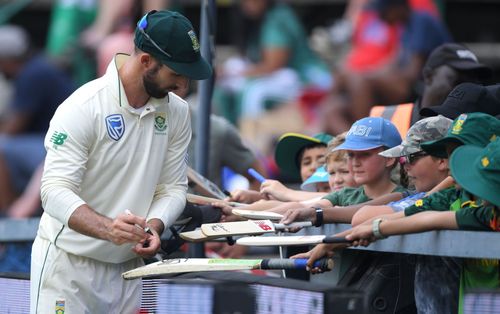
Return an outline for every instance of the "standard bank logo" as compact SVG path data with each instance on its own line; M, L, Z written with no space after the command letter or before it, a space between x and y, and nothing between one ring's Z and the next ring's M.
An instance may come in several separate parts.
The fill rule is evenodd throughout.
M118 141L122 136L124 134L125 126L123 118L121 114L114 114L106 117L105 119L107 131L110 138L116 141Z

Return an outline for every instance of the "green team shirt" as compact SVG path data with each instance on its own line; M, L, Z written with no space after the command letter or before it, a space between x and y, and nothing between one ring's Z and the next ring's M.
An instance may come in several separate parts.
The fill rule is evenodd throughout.
M405 216L409 216L427 210L442 211L449 210L454 211L459 229L464 230L492 230L499 231L498 208L491 205L483 205L481 200L473 200L471 195L467 191L450 188L436 193L418 201L413 205L405 209ZM500 282L499 261L494 259L464 259L460 279L459 304L459 313L463 313L463 300L464 292L469 289L480 288L496 288L500 287Z
M284 48L289 50L290 56L287 66L297 71L304 82L309 83L312 76L316 75L318 72L323 73L329 73L328 67L309 47L307 35L300 21L290 7L285 4L278 4L266 13L260 32L260 36L258 39L251 41L247 48L247 54L251 60L258 61L261 57L260 52L265 49L271 48Z
M346 206L363 203L372 199L366 195L363 187L354 188L346 187L341 190L333 192L328 194L322 198L327 200L334 206ZM400 186L398 186L391 192L399 192L403 193L407 190Z

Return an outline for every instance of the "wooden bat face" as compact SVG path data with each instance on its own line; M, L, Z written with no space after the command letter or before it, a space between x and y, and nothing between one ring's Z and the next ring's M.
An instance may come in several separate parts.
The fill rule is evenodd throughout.
M244 237L237 240L237 244L248 246L281 246L304 245L309 245L321 243L326 236L320 235L315 235L313 236L292 236L278 237L274 236L270 237Z
M212 237L206 236L200 229L196 229L196 230L185 232L180 233L179 236L183 239L190 242L202 242L218 238L221 236L216 236Z
M307 259L221 259L199 258L183 258L179 259L168 259L133 269L122 274L123 279L132 279L151 276L188 272L213 271L241 270L258 269L305 269L307 261ZM314 263L314 267L318 267L324 270L331 270L333 267L333 260L329 259L320 259Z
M201 227L202 232L207 236L216 236L223 237L221 236L240 235L253 235L266 233L275 232L275 227L273 223L269 220L249 220L251 221L231 222L225 223L221 223L203 224Z
M345 244L345 246L349 246L350 241L349 241L344 237L329 236L319 235L312 235L310 236L286 236L278 237L274 236L258 237L244 237L237 240L236 243L241 245L248 246L282 246L305 245L310 245L322 243L332 243Z
M283 215L277 213L266 211L257 211L241 209L234 209L233 208L232 213L238 216L249 219L266 220L278 221L282 219Z

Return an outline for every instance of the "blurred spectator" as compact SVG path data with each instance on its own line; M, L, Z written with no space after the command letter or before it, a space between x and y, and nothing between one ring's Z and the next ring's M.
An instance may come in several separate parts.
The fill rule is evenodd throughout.
M386 105L404 102L410 100L424 62L431 51L437 46L451 39L445 27L435 15L430 8L415 10L409 4L407 0L375 0L373 6L380 18L391 26L386 28L376 23L376 19L370 22L370 16L366 17L368 23L373 23L371 32L365 33L360 39L369 50L377 52L365 54L365 50L358 49L356 53L349 56L346 62L347 67L340 71L332 94L325 103L325 114L337 120L335 133L346 130L353 120L368 116L371 106L378 104ZM379 42L380 37L373 34L378 34L386 40ZM367 36L372 40L361 40Z
M255 118L262 114L269 102L276 102L281 103L295 99L305 86L325 90L330 89L332 80L327 67L312 51L309 46L306 34L300 21L294 13L287 5L270 0L243 0L238 1L241 12L237 17L242 29L233 31L238 38L238 47L242 56L228 59L218 71L218 81L214 95L214 103L221 114L233 123L238 123L239 118Z
M209 151L208 152L208 164L206 177L220 187L223 186L222 178L223 168L226 167L235 173L243 176L248 179L251 190L260 190L260 182L248 174L247 170L252 167L265 176L267 176L267 172L262 164L255 155L243 142L239 132L231 123L224 118L211 113L210 118ZM196 163L195 149L197 138L197 131L196 122L199 116L196 107L199 101L198 95L194 94L188 95L188 90L178 90L174 92L189 103L191 120L192 132L191 142L188 147L188 164L194 168Z
M152 10L159 10L169 8L171 0L145 0L139 1L135 0L127 0L123 2L121 10L116 10L116 1L110 0L101 0L97 17L95 22L87 29L83 33L81 38L82 44L96 52L97 71L97 75L100 76L104 74L107 66L116 53L122 52L125 53L132 53L134 45L133 44L134 30L138 19L137 18ZM117 11L121 13L117 16Z
M13 93L0 122L0 217L23 218L40 215L39 186L42 162L46 153L42 143L51 118L58 105L71 94L74 88L68 76L43 56L34 52L27 34L22 28L10 25L0 26L0 70L6 78L12 81ZM0 246L0 272L29 272L31 243L14 243ZM26 190L25 187L38 166L38 170ZM24 191L23 196L16 200L17 195Z
M370 116L381 116L391 120L398 128L401 134L406 133L410 126L423 117L433 115L425 108L437 106L441 106L454 87L462 83L467 82L477 84L483 84L491 77L492 71L489 67L480 63L474 53L469 50L464 46L456 43L446 43L435 49L430 55L422 71L423 79L423 91L421 96L412 103L389 106L376 106L371 108ZM455 116L452 117L445 115L453 119Z
M105 68L116 52L132 52L133 46L133 32L137 18L154 9L159 10L167 7L169 0L121 0L118 6L116 1L110 0L58 0L53 7L46 50L49 55L58 59L70 67L76 80L80 85L96 77L96 63L98 76L104 74ZM104 53L111 49L112 53Z
M423 69L424 92L418 109L441 105L445 99L454 87L462 83L466 82L478 84L484 84L492 75L492 68L480 63L474 53L464 46L456 43L447 43L436 48L429 57Z
M33 172L43 160L45 153L43 142L51 117L60 103L73 92L74 87L67 75L56 66L52 64L42 55L34 53L30 46L30 41L26 32L18 26L7 25L0 27L0 70L6 78L13 81L13 95L7 107L7 111L0 122L0 210L8 207L17 195L22 192Z
M82 31L92 24L97 14L98 0L58 0L54 2L52 9L45 50L48 56L54 59L68 70L77 84L81 85L95 77L95 63L92 55L82 48L79 43L79 38ZM126 5L120 5L115 8L123 7ZM119 13L119 10L114 11Z

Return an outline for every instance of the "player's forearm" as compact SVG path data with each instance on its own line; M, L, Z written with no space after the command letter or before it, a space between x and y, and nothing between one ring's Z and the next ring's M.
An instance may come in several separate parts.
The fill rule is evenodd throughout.
M112 219L101 215L88 206L89 205L84 204L75 209L70 217L68 222L68 226L72 229L82 234L92 237L104 240L109 240L110 224L112 223Z

